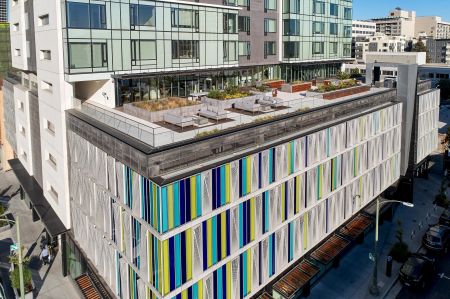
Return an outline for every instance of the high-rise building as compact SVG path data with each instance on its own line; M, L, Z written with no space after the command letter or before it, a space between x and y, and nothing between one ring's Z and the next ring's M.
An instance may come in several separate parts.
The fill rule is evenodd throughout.
M0 0L0 23L7 23L8 21L8 1L6 0Z
M404 52L408 44L408 42L404 36L388 36L380 33L376 33L375 35L364 38L365 37L360 37L356 38L355 45L355 59L363 61L367 60L366 59L366 54L369 52L385 52L395 53Z
M396 8L395 10L391 11L387 17L372 19L371 21L376 23L376 31L384 34L390 36L405 36L409 38L415 37L416 13L415 11L405 11L400 8Z
M284 1L192 2L168 1L100 2L16 0L11 2L11 38L12 64L19 72L8 77L4 85L5 134L17 154L11 165L23 188L22 194L62 252L64 273L79 281L87 275L104 297L135 298L247 298L256 294L330 233L375 198L409 169L409 150L400 146L411 140L403 134L412 131L416 109L404 109L416 105L416 94L399 92L408 96L399 100L396 91L364 87L364 93L333 105L322 99L312 101L299 96L290 100L259 93L261 83L276 87L280 79L290 82L334 76L350 54L352 1ZM200 102L194 100L213 90L254 85L253 94L243 94L237 99L213 99L214 91ZM434 135L436 91L428 88L425 81L418 90L430 92L430 130ZM422 149L420 159L433 148L434 136L430 133L429 147Z
M437 16L423 16L416 18L415 31L415 37L419 37L421 34L434 39L450 39L450 23L448 22L442 21L442 18Z
M375 35L376 31L376 23L374 22L367 21L353 20L352 23L352 36L353 38L360 37L367 37Z

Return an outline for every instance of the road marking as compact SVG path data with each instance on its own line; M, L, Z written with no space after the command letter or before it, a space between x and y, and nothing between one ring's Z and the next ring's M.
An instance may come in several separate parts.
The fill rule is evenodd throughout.
M437 275L442 279L443 278L450 280L450 277L445 276L445 274L443 273L441 273Z

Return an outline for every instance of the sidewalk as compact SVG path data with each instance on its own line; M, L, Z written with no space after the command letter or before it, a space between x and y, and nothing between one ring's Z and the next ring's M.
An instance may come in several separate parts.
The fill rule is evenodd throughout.
M80 294L71 281L69 277L62 277L62 265L61 252L58 253L51 265L43 265L39 259L40 251L39 245L41 234L45 229L40 221L33 222L31 210L27 208L26 203L21 200L18 191L19 185L12 170L7 172L0 172L0 194L5 195L10 195L11 199L9 203L8 213L12 213L14 217L20 216L20 226L22 243L25 248L26 255L31 257L29 266L32 272L33 281L35 286L34 294L35 298L52 299L60 298L69 299L76 299L81 298ZM14 225L10 230L0 234L0 240L8 241L7 240L16 242L16 226Z
M385 275L387 255L392 246L396 241L397 220L401 220L403 231L403 240L408 244L410 252L417 252L421 246L421 239L430 224L436 223L442 209L433 205L434 196L438 193L442 179L442 167L441 156L435 154L430 165L431 169L429 179L416 179L414 189L414 209L399 205L396 210L392 221L380 222L379 239L378 284L381 294L377 297L370 295L368 291L372 279L374 264L369 258L369 253L374 252L374 229L366 235L363 244L356 245L341 259L339 267L332 269L313 286L309 298L318 299L326 298L345 299L353 298L357 299L366 298L395 298L401 288L396 283L401 264L394 261L391 278Z

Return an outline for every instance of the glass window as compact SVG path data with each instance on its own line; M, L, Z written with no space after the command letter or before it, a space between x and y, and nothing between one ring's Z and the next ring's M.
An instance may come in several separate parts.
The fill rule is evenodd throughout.
M283 0L283 12L286 13L300 13L300 0Z
M274 41L265 41L264 44L264 54L265 56L272 55L276 55L276 42Z
M171 13L171 17L172 27L187 28L199 28L199 12L194 10L182 9L172 8Z
M67 26L70 28L90 28L89 20L86 16L90 15L89 14L89 4L87 3L67 2Z
M239 46L238 53L239 56L250 56L251 54L250 42L239 42Z
M264 19L264 32L267 33L276 33L276 20L274 19Z
M344 10L344 19L349 20L353 19L352 18L352 9L350 8L345 7Z
M295 19L286 19L283 21L284 31L283 29L283 34L287 36L293 36L293 35L297 36L301 33L299 31L300 21Z
M299 56L299 43L297 42L284 42L284 58L298 58Z
M352 30L351 26L344 26L344 37L351 37Z
M131 40L131 55L132 65L136 65L138 61L152 60L156 60L156 41L154 40Z
M346 57L350 57L351 55L351 44L344 44L343 47L343 56Z
M338 5L333 3L330 3L330 16L338 16Z
M130 4L130 22L131 26L155 26L155 7L150 5L146 5Z
M249 7L250 5L250 0L237 0L236 2L238 6Z
M313 13L316 14L325 14L325 2L321 1L314 1L313 8Z
M90 17L90 22L91 28L100 29L105 29L106 27L106 9L105 5L97 4L91 4L89 5Z
M199 41L185 40L173 40L172 43L172 58L175 59L198 59L199 57Z
M236 0L224 0L224 5L231 6L236 6Z
M324 34L325 24L324 22L313 22L313 34Z
M330 23L330 35L338 35L338 24L336 23Z
M225 13L223 15L223 29L224 33L236 33L236 18L237 14L233 14Z
M313 54L324 54L324 42L313 42L312 47L313 45Z
M264 0L264 6L265 10L276 10L277 8L277 0Z
M334 54L334 55L338 54L338 43L336 42L330 42L330 54Z
M67 26L70 28L82 28L105 29L106 27L106 9L105 5L99 4L93 4L73 2L67 2Z
M107 50L106 43L69 43L69 62L70 68L75 69L80 68L103 67L107 67Z
M250 17L246 16L238 16L238 28L239 32L245 32L250 33Z
M237 60L236 49L236 42L232 41L224 41L224 57L223 55L224 61L233 61Z

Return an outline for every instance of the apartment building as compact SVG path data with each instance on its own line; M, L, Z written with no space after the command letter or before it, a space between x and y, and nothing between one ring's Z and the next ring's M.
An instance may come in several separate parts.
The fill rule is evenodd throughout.
M379 33L374 34L376 35L365 38L360 37L355 39L355 59L363 61L367 60L366 59L366 54L369 52L382 52L399 53L404 52L406 47L408 46L408 42L405 36L389 36Z
M0 23L8 23L8 1L6 0L0 0Z
M352 23L352 36L353 38L360 37L367 37L375 35L376 31L376 23L374 22L367 21L353 20Z
M390 36L405 36L409 38L415 37L416 13L415 11L405 11L400 8L396 8L395 10L391 11L387 17L372 19L371 21L376 23L376 31L384 34Z
M303 80L333 76L350 54L352 1L276 1L227 3L166 1L101 2L18 0L11 2L11 37L12 65L21 71L5 80L4 106L6 135L17 155L10 163L22 186L25 199L59 246L63 259L63 272L76 280L85 275L90 276L104 297L131 298L250 298L402 176L411 165L402 162L409 151L401 147L417 115L412 114L417 94L398 100L396 91L375 88L362 95L337 103L309 99L322 104L307 111L303 100L298 98L275 105L268 118L256 113L236 113L232 103L221 119L222 103L215 108L217 120L203 125L198 118L171 115L170 121L180 123L181 127L168 126L166 114L158 113L160 119L152 120L130 112L135 102L145 100L161 103L160 99L170 97L193 97L213 89L257 84L266 79ZM436 97L439 92L428 88L426 81L419 86ZM425 157L435 141L429 137L431 145L423 150ZM184 129L184 121L197 129ZM429 121L430 131L434 131L434 122Z
M443 21L441 17L437 16L424 16L416 18L415 33L416 38L421 34L434 39L450 39L450 23Z
M439 63L450 64L450 39L432 39L430 38L426 40L426 44L430 60L430 63Z

